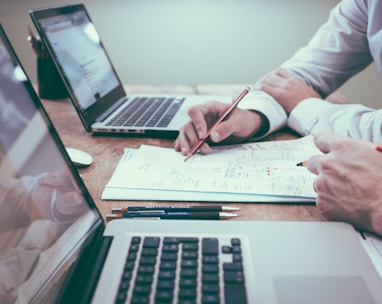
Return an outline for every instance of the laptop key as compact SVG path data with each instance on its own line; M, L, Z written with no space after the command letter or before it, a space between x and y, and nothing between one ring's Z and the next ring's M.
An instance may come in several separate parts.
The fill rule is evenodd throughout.
M219 247L218 239L216 238L203 238L202 241L202 254L205 255L218 255L219 251Z
M236 283L225 283L224 288L225 303L228 304L243 304L247 303L246 293L245 286L244 284Z
M181 100L173 104L172 105L168 112L165 115L158 124L158 127L164 127L168 126L168 125L179 109L183 103L185 99L181 99Z
M223 245L220 249L218 238L202 238L199 249L199 238L187 238L167 237L162 239L157 237L146 237L139 241L131 241L128 257L133 260L127 260L124 267L124 274L121 281L119 291L116 297L116 303L122 303L130 299L132 303L143 303L148 299L154 299L155 303L172 303L175 299L175 303L196 303L198 299L203 303L219 303L224 299L220 299L222 289L225 299L225 303L247 303L247 298L241 252L241 244L239 239L231 239L231 245ZM219 259L220 254L236 257L232 262L225 262L220 264ZM135 282L130 283L134 269L134 260L139 256L141 257L136 271ZM221 276L219 273L221 268L223 272ZM175 283L180 285L176 288ZM158 258L160 248L160 258ZM127 294L131 294L128 299ZM177 262L178 258L182 259ZM155 266L158 261L159 265Z

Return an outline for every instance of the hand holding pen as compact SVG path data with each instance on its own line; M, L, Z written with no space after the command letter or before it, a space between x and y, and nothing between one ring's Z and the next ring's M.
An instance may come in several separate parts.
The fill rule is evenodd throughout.
M263 132L267 125L263 116L255 111L244 109L237 109L239 102L250 92L250 88L246 87L231 105L217 101L206 102L192 107L188 110L188 114L191 119L179 129L179 133L174 144L174 149L181 152L188 159L199 150L203 154L208 154L211 150L209 143L222 143L231 144L240 142L252 136L259 131ZM257 97L251 96L252 99Z
M196 152L206 141L210 135L213 130L223 121L229 117L229 116L239 103L245 96L250 90L250 88L246 87L238 96L233 102L222 114L208 131L206 135L198 141L188 153L184 161L186 161L193 156Z

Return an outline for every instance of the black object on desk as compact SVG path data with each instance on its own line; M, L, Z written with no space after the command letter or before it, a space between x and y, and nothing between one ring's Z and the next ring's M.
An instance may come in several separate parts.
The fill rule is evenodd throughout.
M41 99L56 100L63 99L69 97L65 86L61 78L53 61L49 55L45 57L37 57L37 67L38 89L38 93Z
M37 70L38 92L40 98L45 99L54 100L63 99L68 97L68 93L64 84L54 63L40 38L36 36L30 27L28 27L28 32L29 34L27 39L37 56Z

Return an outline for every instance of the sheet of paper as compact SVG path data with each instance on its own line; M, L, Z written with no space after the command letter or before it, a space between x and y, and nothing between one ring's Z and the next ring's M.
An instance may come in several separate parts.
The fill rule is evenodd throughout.
M303 167L297 167L296 163L306 159L312 155L320 153L315 147L311 137L306 137L301 139L289 141L277 141L215 147L212 153L208 155L195 155L186 162L181 154L173 149L150 146L142 146L132 155L131 150L127 149L112 177L106 187L102 199L129 199L129 197L122 197L130 193L135 196L143 191L148 191L156 195L156 200L167 200L169 196L174 200L190 200L185 197L190 196L197 200L203 200L203 194L208 201L214 196L229 200L246 201L256 200L256 196L259 196L257 201L278 201L289 200L314 201L315 193L312 186L315 176ZM146 194L145 199L149 199Z

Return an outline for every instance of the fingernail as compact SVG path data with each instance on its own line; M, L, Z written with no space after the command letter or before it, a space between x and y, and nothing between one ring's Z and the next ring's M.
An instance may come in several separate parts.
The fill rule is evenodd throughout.
M213 131L210 136L212 137L210 138L214 141L218 141L220 140L220 136L218 132L214 131Z
M181 153L184 154L186 153L186 148L184 147L181 148Z

